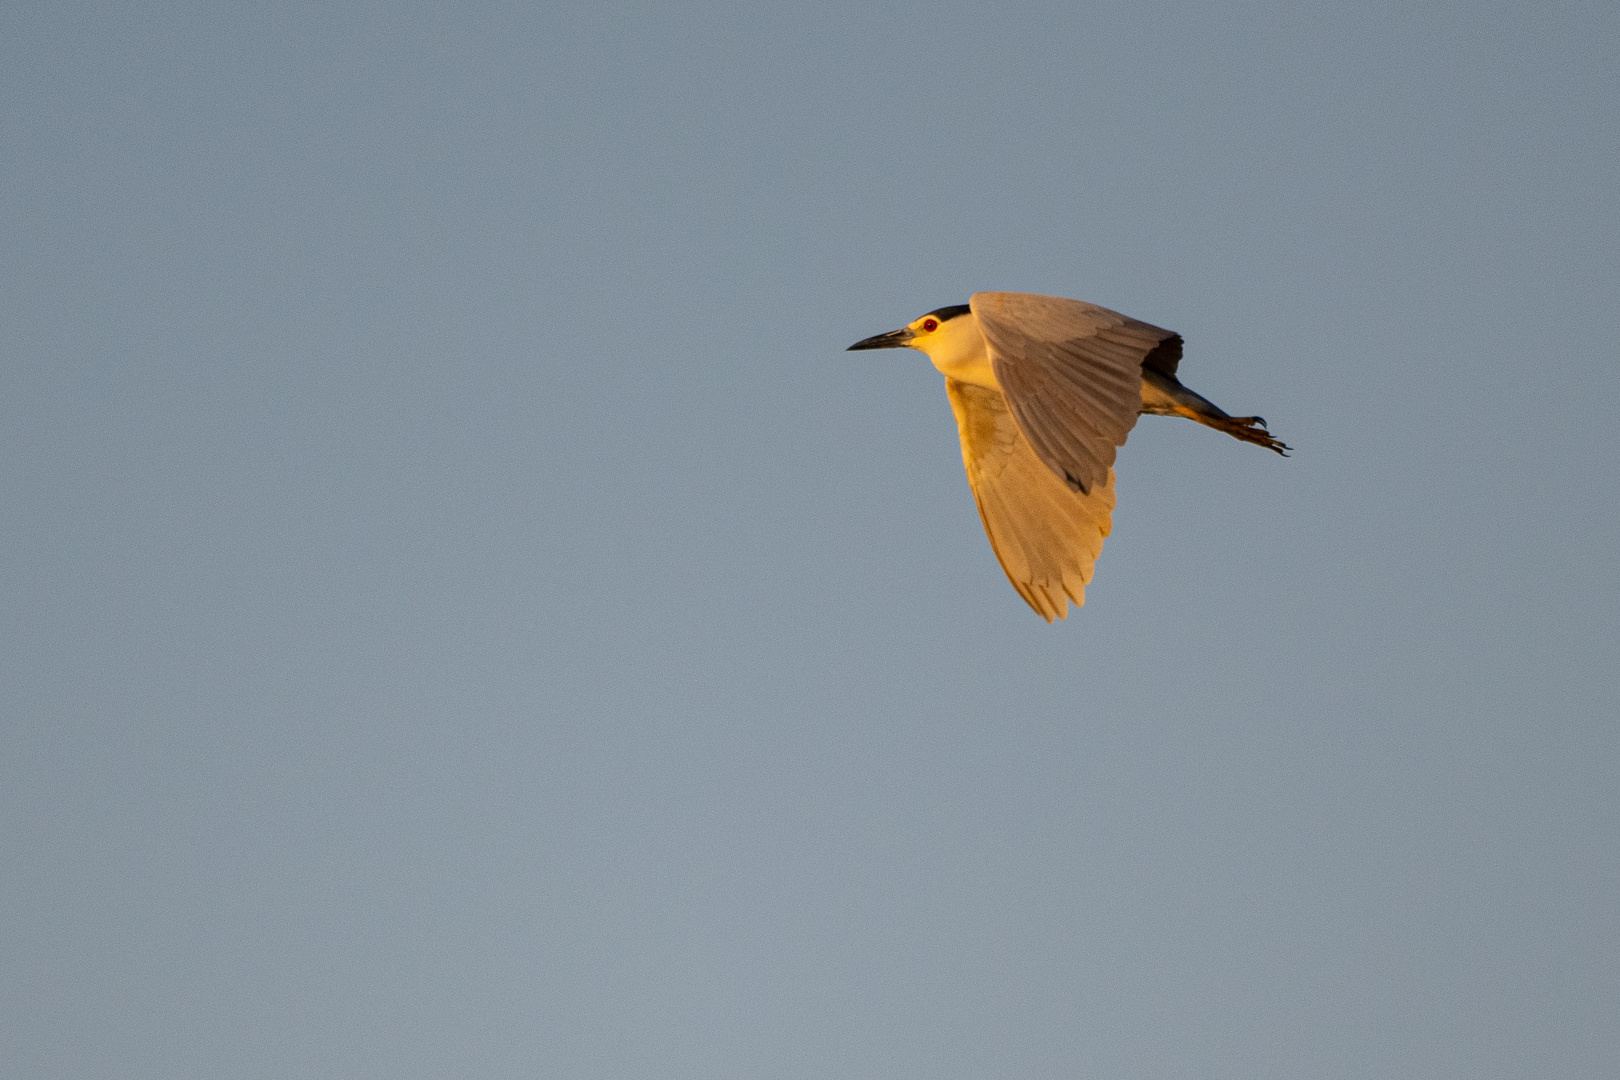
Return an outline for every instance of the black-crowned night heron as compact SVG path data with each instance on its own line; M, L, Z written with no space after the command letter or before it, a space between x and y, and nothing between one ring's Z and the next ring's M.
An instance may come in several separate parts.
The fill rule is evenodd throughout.
M988 292L973 294L969 304L935 309L900 330L859 341L850 350L908 347L923 352L945 376L947 394L957 420L966 471L991 545L1010 581L1031 607L1048 621L1066 617L1069 598L1079 607L1110 526L1115 499L1113 462L1140 413L1181 416L1285 455L1288 447L1270 435L1261 417L1232 417L1181 384L1176 375L1184 344L1180 335L1089 303L1063 298L1020 293Z

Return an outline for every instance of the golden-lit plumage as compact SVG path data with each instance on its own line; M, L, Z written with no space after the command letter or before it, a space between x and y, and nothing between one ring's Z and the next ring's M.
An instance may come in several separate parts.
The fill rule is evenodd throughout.
M1284 454L1288 447L1271 437L1259 417L1233 418L1180 384L1176 377L1183 342L1179 335L1097 306L1063 298L1014 293L978 293L965 305L935 310L898 331L860 341L850 349L911 348L924 352L946 377L946 389L959 429L965 468L991 545L1014 588L1047 621L1066 617L1069 600L1081 606L1115 506L1113 460L1141 412L1180 415Z

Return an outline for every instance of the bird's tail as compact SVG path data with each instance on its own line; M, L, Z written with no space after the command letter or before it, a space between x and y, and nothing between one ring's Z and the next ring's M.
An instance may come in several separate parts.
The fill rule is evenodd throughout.
M1267 432L1265 419L1257 416L1233 417L1171 377L1144 367L1142 387L1143 413L1180 416L1228 434L1237 439L1259 445L1286 457L1291 448Z

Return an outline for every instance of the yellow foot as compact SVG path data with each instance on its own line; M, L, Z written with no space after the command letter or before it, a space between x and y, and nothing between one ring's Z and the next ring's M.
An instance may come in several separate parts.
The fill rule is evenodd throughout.
M1263 417L1231 417L1225 418L1210 426L1217 426L1235 438L1262 446L1275 452L1282 456L1288 456L1289 446L1269 434Z

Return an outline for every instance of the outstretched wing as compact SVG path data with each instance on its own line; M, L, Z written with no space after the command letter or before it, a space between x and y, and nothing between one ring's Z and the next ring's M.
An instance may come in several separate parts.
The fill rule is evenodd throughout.
M1032 608L1049 622L1066 616L1070 597L1078 607L1084 603L1084 590L1111 525L1111 512L1115 504L1113 470L1107 468L1103 480L1087 492L1075 491L1041 461L1022 434L1000 391L948 378L946 388L958 425L966 471L989 541L1010 581Z
M969 302L989 350L992 369L1019 426L1039 459L1077 491L1088 492L1104 482L1142 407L1141 386L1143 365L1173 376L1182 351L1180 336L1095 305L1064 298L1015 293L977 293Z

